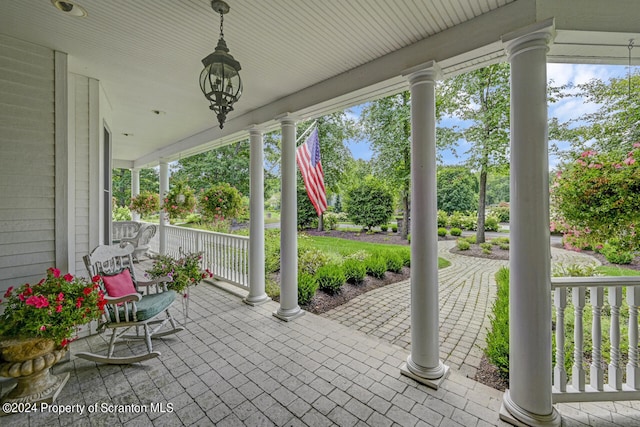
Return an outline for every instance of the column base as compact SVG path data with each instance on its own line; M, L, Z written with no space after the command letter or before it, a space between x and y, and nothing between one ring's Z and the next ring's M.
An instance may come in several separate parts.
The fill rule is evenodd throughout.
M504 395L499 416L501 420L518 427L560 427L562 423L562 419L560 414L553 406L551 414L543 415L535 414L525 410L513 402L510 397L509 390L507 389Z
M291 321L295 319L304 315L306 313L297 306L293 309L284 309L283 310L281 306L277 311L273 313L273 316L283 321Z
M272 300L272 299L265 294L261 296L251 297L253 296L248 296L242 300L245 304L252 306L256 306L261 305Z
M400 369L402 374L415 380L416 381L436 390L440 387L448 375L450 368L439 361L438 367L434 368L423 368L413 362L410 355L407 359L407 362L402 365Z

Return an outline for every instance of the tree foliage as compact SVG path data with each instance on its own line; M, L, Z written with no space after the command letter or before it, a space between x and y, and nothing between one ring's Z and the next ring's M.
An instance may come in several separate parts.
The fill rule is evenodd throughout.
M372 176L370 176L357 182L347 193L345 202L345 206L348 217L353 223L368 228L369 230L373 227L385 224L389 222L392 216L394 207L394 199L393 195L386 187L382 181Z
M457 166L440 168L437 173L437 206L439 210L442 210L450 214L456 211L464 212L476 210L477 202L478 180L467 168Z
M112 169L112 194L115 199L118 206L128 206L131 202L131 170L127 169ZM154 193L158 193L159 189L159 175L157 170L153 168L140 169L139 177L140 185L140 191L148 191Z
M599 152L608 153L616 152L621 155L631 150L633 143L640 140L640 74L634 74L627 78L612 78L607 82L597 79L593 79L586 83L577 85L571 96L584 99L584 101L598 105L598 110L583 115L557 127L553 138L571 142L571 151L564 153L559 153L567 158L572 158L584 151L591 149Z
M558 217L551 227L561 226L570 236L569 243L576 247L601 245L612 243L625 250L640 250L640 240L636 231L640 224L640 159L640 143L633 143L632 150L620 156L617 152L599 154L592 150L585 151L574 161L562 165L552 186L552 196L553 206Z
M460 134L471 146L467 152L469 166L479 171L480 177L478 204L478 228L476 237L479 244L484 242L484 234L487 176L490 171L507 169L509 164L510 86L509 82L510 68L507 63L499 63L456 76L445 81L441 88L442 106L446 112L472 124L465 129L460 130Z

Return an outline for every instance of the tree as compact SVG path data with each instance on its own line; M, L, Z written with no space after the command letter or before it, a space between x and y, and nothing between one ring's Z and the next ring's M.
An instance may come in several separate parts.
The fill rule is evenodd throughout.
M467 168L458 166L441 167L437 173L437 206L439 210L443 210L450 214L456 211L465 212L472 211L476 208L477 204L478 180Z
M487 181L486 201L488 205L497 204L501 202L510 202L510 178L509 174L501 174L499 172L488 176Z
M222 183L227 183L234 187L243 194L249 194L249 179L250 149L249 140L244 140L179 160L172 171L172 179L188 182L191 187L198 192L207 188L213 184Z
M382 181L372 176L368 176L363 180L359 180L347 193L345 203L345 208L348 218L354 223L370 229L373 227L385 224L389 222L393 214L394 200L393 194L388 190Z
M128 206L131 201L131 170L127 169L112 169L112 192L118 206ZM159 190L159 178L158 171L153 168L146 168L140 170L139 176L140 180L140 192L147 191L157 193Z
M571 150L564 156L570 159L589 149L604 153L610 153L617 152L620 156L632 149L632 144L640 140L640 104L639 100L640 74L634 74L627 78L612 78L607 82L595 79L583 84L577 85L575 93L571 96L582 98L587 102L598 105L598 109L594 112L583 115L564 124L560 124L554 128L553 138L571 142Z
M485 217L487 178L490 171L507 170L509 165L509 112L510 88L509 81L510 71L508 63L500 63L459 75L445 81L441 88L440 95L442 99L441 104L446 112L464 120L471 121L471 125L460 131L460 135L473 145L466 153L469 157L467 165L479 171L478 224L476 241L482 244L485 240Z
M364 133L370 141L371 147L375 154L373 165L376 174L384 177L391 187L396 189L403 214L403 221L407 225L410 210L411 146L410 140L411 134L411 114L410 93L406 91L370 103L363 109L361 118ZM436 137L438 148L450 147L455 139L455 134L447 129L438 128ZM440 98L436 98L436 110L437 118L441 116ZM408 228L402 227L402 238L407 239Z

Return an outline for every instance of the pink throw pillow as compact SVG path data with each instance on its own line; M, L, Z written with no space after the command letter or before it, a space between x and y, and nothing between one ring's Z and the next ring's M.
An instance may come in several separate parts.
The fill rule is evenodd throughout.
M123 271L115 275L109 276L101 276L108 296L114 297L118 297L131 294L137 292L130 274L129 270L125 268Z

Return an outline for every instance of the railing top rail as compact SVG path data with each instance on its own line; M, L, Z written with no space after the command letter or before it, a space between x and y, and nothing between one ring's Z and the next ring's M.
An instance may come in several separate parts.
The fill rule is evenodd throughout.
M629 286L640 286L640 276L595 276L593 277L553 277L551 280L551 285L552 289L558 288L589 287L606 287Z
M233 234L222 233L205 230L196 229L177 226L171 225L167 225L166 228L174 229L182 231L197 233L214 235L230 237L235 239L242 240L250 240L249 236L245 236L241 235Z

